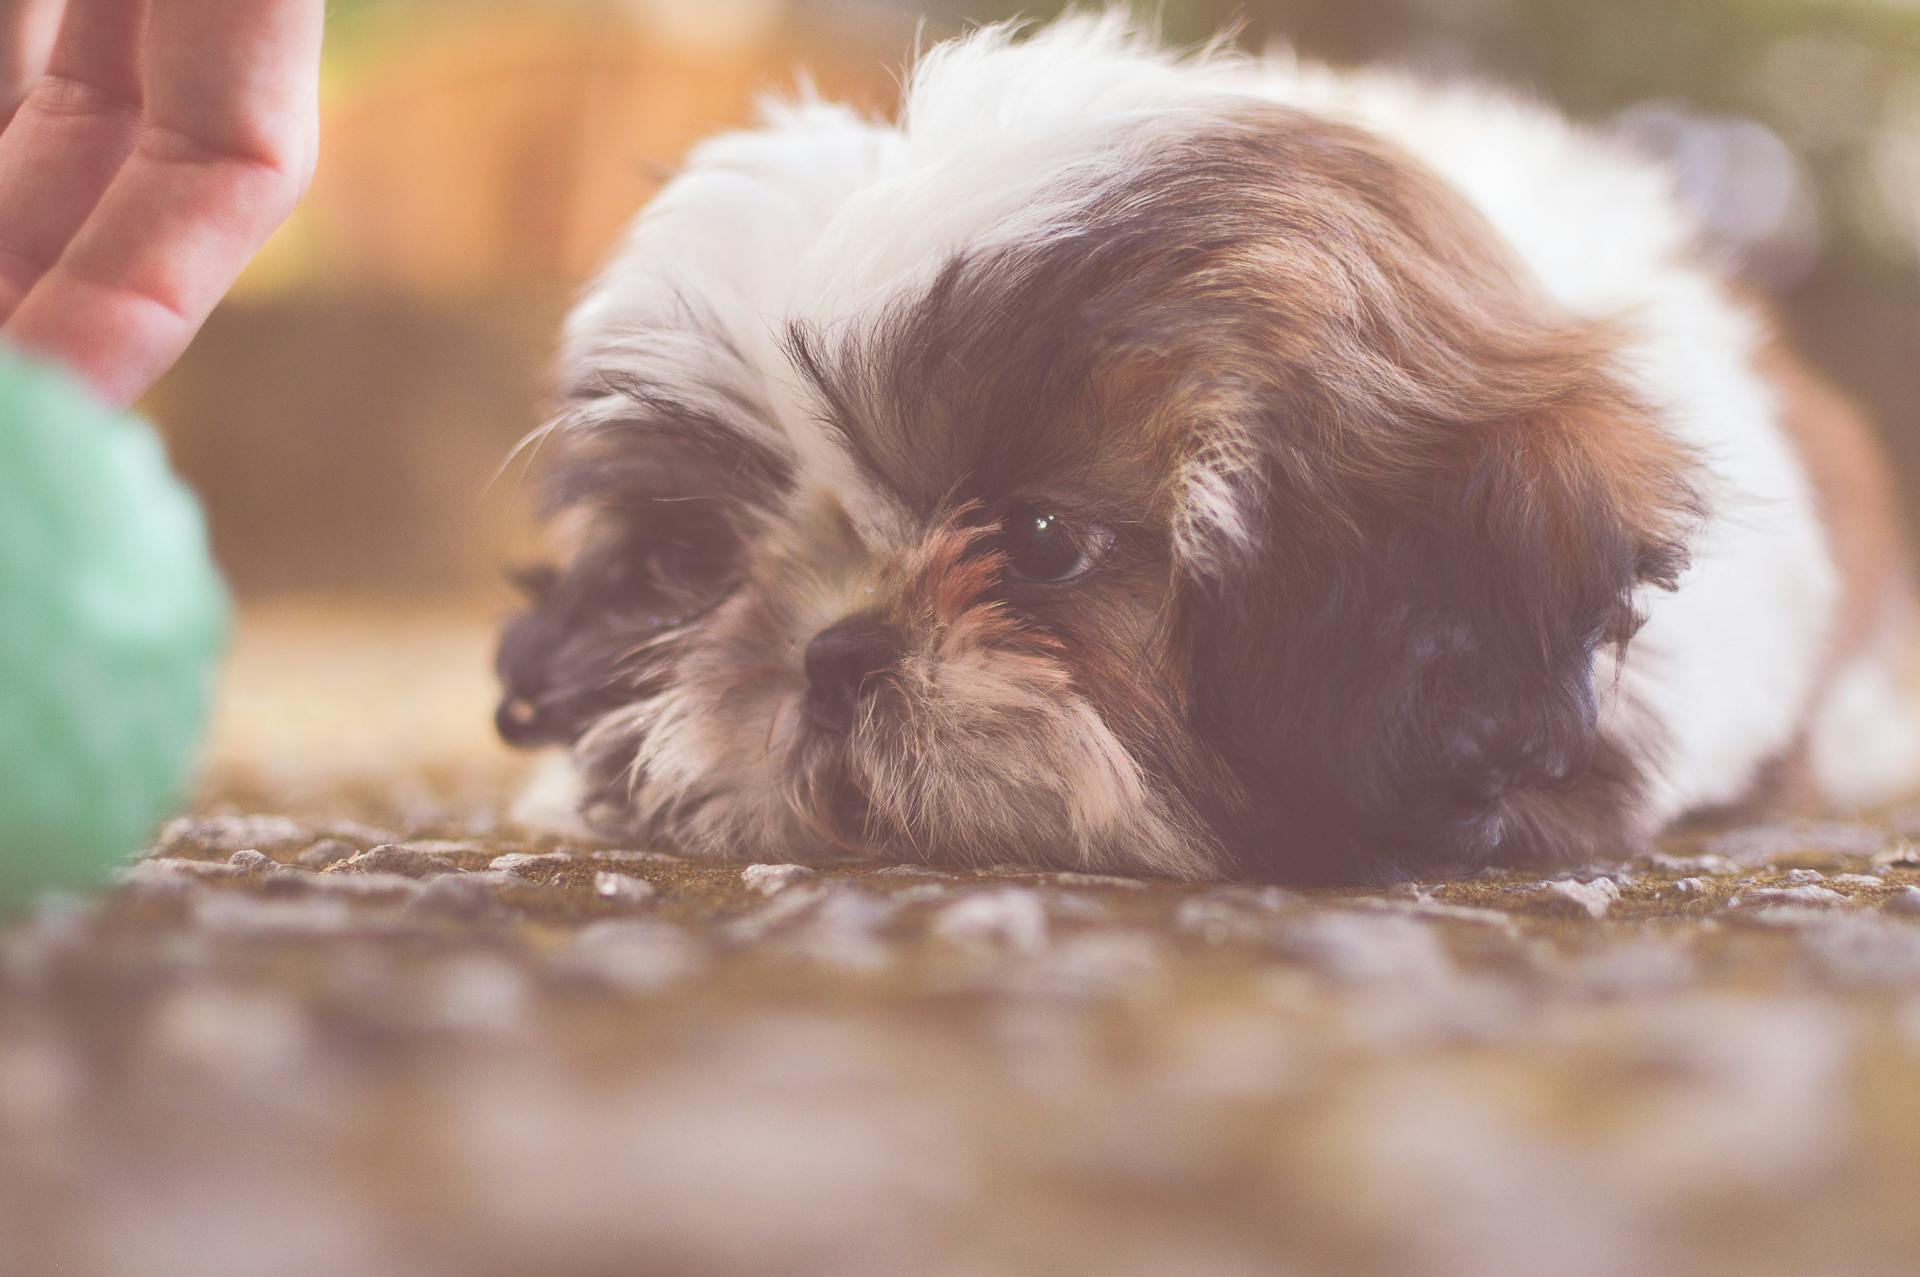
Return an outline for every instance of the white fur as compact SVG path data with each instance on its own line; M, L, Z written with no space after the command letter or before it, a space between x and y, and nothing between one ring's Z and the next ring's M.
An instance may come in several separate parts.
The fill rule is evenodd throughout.
M1677 593L1647 592L1646 621L1603 713L1604 731L1665 744L1644 815L1649 832L1687 810L1738 799L1807 722L1840 586L1807 478L1780 427L1778 408L1753 365L1758 326L1693 252L1692 229L1659 170L1536 105L1474 87L1435 87L1395 74L1334 72L1276 54L1259 60L1216 50L1186 59L1160 51L1117 16L1065 20L1023 39L1000 27L934 48L914 70L898 124L875 122L817 100L768 106L761 127L705 142L641 218L617 260L573 318L567 347L572 367L617 366L672 386L728 388L718 410L742 432L776 441L808 487L837 494L875 551L900 545L905 518L884 495L867 490L778 350L786 325L797 320L830 332L925 278L952 249L1053 235L1088 197L1127 174L1145 142L1238 96L1289 105L1373 130L1413 153L1482 213L1563 307L1586 317L1626 317L1635 332L1625 370L1674 435L1692 445L1710 466L1710 521ZM1893 742L1822 726L1816 771L1836 796L1860 801L1909 783L1916 762L1910 733ZM1243 538L1229 449L1191 469L1179 537L1191 548ZM1868 661L1842 679L1822 724L1859 724L1890 686L1881 665ZM690 745L681 773L716 761ZM691 743L700 734L684 723L671 739Z

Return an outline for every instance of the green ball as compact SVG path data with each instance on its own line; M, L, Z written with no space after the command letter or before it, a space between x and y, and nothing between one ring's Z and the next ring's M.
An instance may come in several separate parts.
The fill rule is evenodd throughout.
M182 799L194 765L230 620L227 595L209 554L203 518L194 496L171 474L160 439L145 423L102 407L67 375L0 350L0 909L41 890L93 882L138 848Z

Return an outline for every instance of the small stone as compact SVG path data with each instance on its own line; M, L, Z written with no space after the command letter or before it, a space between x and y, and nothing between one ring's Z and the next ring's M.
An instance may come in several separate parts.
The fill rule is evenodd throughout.
M262 885L263 893L270 896L333 895L347 897L411 896L419 892L428 880L412 878L392 873L317 873L283 872L271 876Z
M439 856L405 844L384 844L353 856L330 867L326 873L369 873L396 874L411 878L424 878L460 872L458 868Z
M1784 877L1785 883L1790 886L1800 886L1820 884L1826 882L1826 875L1817 870L1800 868L1789 870Z
M1270 938L1280 906L1288 897L1284 892L1271 896L1261 894L1265 889L1249 890L1223 887L1190 896L1180 901L1173 911L1173 924L1178 930L1194 934L1208 944L1257 943Z
M319 839L343 842L358 849L402 841L401 836L394 831L351 820L330 820L317 825L315 832Z
M878 932L902 907L893 897L859 887L844 885L829 891L819 905L777 943L810 960L845 970L871 972L883 969L890 962L890 952Z
M1906 838L1902 838L1892 846L1884 849L1872 856L1872 864L1877 867L1920 868L1920 849Z
M1276 932L1275 941L1281 951L1321 974L1346 984L1390 984L1417 988L1427 986L1451 972L1451 962L1433 927L1403 913L1349 911L1307 915Z
M239 870L229 863L191 860L167 857L155 857L128 865L116 876L122 884L139 887L163 887L197 879L234 878L238 876Z
M226 854L245 849L289 850L311 841L314 833L293 820L279 816L224 815L205 817L182 817L168 823L161 832L156 850L160 856L174 857L185 853Z
M1708 841L1708 851L1727 857L1743 867L1752 868L1793 858L1817 857L1832 858L1873 855L1885 851L1886 833L1871 826L1836 822L1779 822L1753 826L1717 835Z
M1810 906L1802 904L1774 904L1763 907L1742 907L1738 897L1727 902L1727 910L1720 916L1730 923L1744 928L1788 932L1830 925L1837 915L1826 906ZM1702 930L1709 930L1713 924L1711 919L1700 922Z
M250 874L270 872L279 868L278 864L260 851L248 849L237 851L230 856L227 863L239 872Z
M1826 887L1814 885L1777 888L1753 888L1728 902L1728 908L1752 908L1784 905L1819 908L1845 904L1847 900L1845 896Z
M292 899L273 899L242 891L225 890L202 893L193 903L193 924L211 932L260 935L294 935L331 934L349 930L354 922L353 912L344 898L317 896Z
M357 854L359 849L352 844L338 839L328 838L314 843L298 854L295 863L303 867L315 870L324 870Z
M896 865L872 871L867 877L880 878L903 878L937 880L953 880L954 875L916 865Z
M1656 1202L1690 1191L1708 1180L1730 1193L1745 1185L1765 1199L1793 1200L1808 1191L1809 1184L1855 1153L1853 1078L1862 1065L1860 1047L1864 1026L1855 1010L1834 999L1776 994L1755 997L1722 990L1638 1003L1611 1035L1616 1050L1662 1077L1685 1080L1672 1100L1661 1101L1658 1086L1637 1093L1646 1107L1628 1106L1609 1135L1614 1157L1630 1157L1637 1189ZM1592 1273L1647 1273L1672 1268L1663 1250L1591 1269ZM1547 1162L1536 1154L1525 1165L1534 1177ZM1558 1267L1550 1261L1527 1267L1542 1271ZM1681 1263L1680 1271L1700 1271L1701 1266ZM1567 1239L1555 1235L1554 1246L1564 1249Z
M1539 897L1550 907L1560 912L1581 914L1596 920L1603 917L1620 898L1619 886L1613 879L1601 877L1585 883L1572 879L1544 883L1537 889Z
M413 839L400 844L410 850L427 856L446 857L488 854L488 848L476 842L448 839Z
M1111 916L1111 906L1100 897L1082 892L1072 891L1050 887L1042 889L1043 905L1054 920L1103 921Z
M311 1046L311 1033L304 1013L292 999L269 993L256 993L216 988L186 988L170 995L152 1011L150 1044L158 1053L202 1072L267 1084L286 1078L296 1070Z
M1084 933L1060 940L1035 961L1022 966L1013 979L1021 992L1076 999L1149 993L1164 984L1165 955L1160 942L1150 934L1107 930Z
M626 874L610 871L597 871L594 877L594 891L599 897L622 904L638 904L648 902L657 896L657 889L646 880Z
M500 889L514 880L504 873L443 874L429 879L408 906L409 913L430 915L455 921L473 922L494 920L508 916L510 911L500 897Z
M1697 895L1704 894L1707 890L1707 883L1702 877L1686 877L1673 882L1673 887L1676 892L1683 895Z
M1386 898L1360 898L1350 903L1357 909L1414 916L1425 919L1451 922L1499 930L1510 936L1518 935L1518 925L1512 915L1501 910L1477 906L1454 905L1429 896L1409 901Z
M918 905L939 903L951 899L954 889L939 883L921 883L893 891L890 898L899 905Z
M748 889L763 895L770 895L783 890L797 882L816 876L816 871L808 867L795 864L755 864L747 867L741 871L742 882Z
M1101 874L1063 871L1047 875L1046 880L1056 885L1074 887L1093 887L1116 888L1136 891L1147 889L1148 883L1140 879Z
M1741 867L1725 856L1711 853L1691 856L1676 856L1653 852L1640 861L1653 871L1690 876L1721 876L1737 874Z
M1832 876L1830 882L1835 885L1859 889L1878 888L1885 885L1884 880L1874 875L1851 873L1842 873Z
M1045 948L1048 938L1048 924L1044 904L1033 890L1015 887L1004 887L971 894L939 911L933 920L932 933L949 942L1002 948L1021 953L1035 953Z
M736 943L755 945L849 970L871 971L886 966L891 956L877 932L904 907L897 897L849 883L803 882L775 894L765 905L725 926L725 934Z
M633 864L683 865L688 862L682 857L663 852L648 850L604 849L588 852L590 858L614 863Z
M564 972L598 981L632 993L651 993L688 977L704 963L704 955L683 929L658 920L624 920L600 922L583 929L555 960L556 966Z
M527 976L513 964L496 957L472 954L454 960L438 977L430 991L432 1013L439 1026L457 1031L504 1034L520 1028L532 999Z
M541 877L544 871L556 870L574 862L574 857L564 852L543 853L510 853L494 857L489 864L489 870L507 873L522 879L535 879Z
M1903 915L1920 916L1920 887L1905 885L1898 888L1895 892L1885 903L1885 909L1889 912Z
M731 941L748 944L757 943L794 924L826 899L828 892L824 883L803 883L778 893L766 904L727 924L724 932Z
M1565 967L1561 973L1591 992L1605 996L1619 996L1668 991L1688 985L1697 976L1697 964L1691 953L1676 944L1647 941L1637 941L1614 945L1583 957Z
M1882 986L1906 990L1920 982L1920 929L1872 911L1851 911L1840 914L1826 914L1800 931L1800 944L1825 978L1856 987Z
M1252 910L1275 913L1299 901L1300 897L1284 888L1272 885L1226 884L1211 889L1209 895L1217 900L1238 902Z

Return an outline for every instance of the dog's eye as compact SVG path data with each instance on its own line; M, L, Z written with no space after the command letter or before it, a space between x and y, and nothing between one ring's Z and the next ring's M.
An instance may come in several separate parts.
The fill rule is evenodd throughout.
M591 577L594 601L612 616L656 630L677 628L714 599L726 570L723 552L717 546L691 538L677 538L626 546L600 563Z
M1031 582L1060 583L1075 579L1088 571L1111 544L1112 532L1099 526L1075 526L1058 514L1042 508L1021 506L1009 511L1003 524L1000 545L1012 576Z
M702 589L718 571L714 553L708 548L695 543L677 540L657 543L647 550L644 562L644 580L653 588L674 593Z

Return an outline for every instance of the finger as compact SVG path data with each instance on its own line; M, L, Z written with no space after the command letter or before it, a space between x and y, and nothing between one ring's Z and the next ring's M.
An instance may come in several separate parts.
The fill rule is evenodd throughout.
M46 69L0 139L0 320L4 320L53 263L94 208L132 150L138 133L142 98L140 48L145 12L145 0L70 0Z
M323 0L255 0L238 7L230 0L160 0L151 35L150 123L204 151L283 168L310 162L317 131L319 58L325 5Z
M31 87L44 73L64 7L64 0L5 0L0 9L4 9L4 18L0 18L0 130L4 129Z
M318 66L325 0L155 0L148 31L147 128L94 213L0 331L16 344L61 358L74 366L111 402L130 403L178 356L248 259L288 214L306 188L317 148Z

